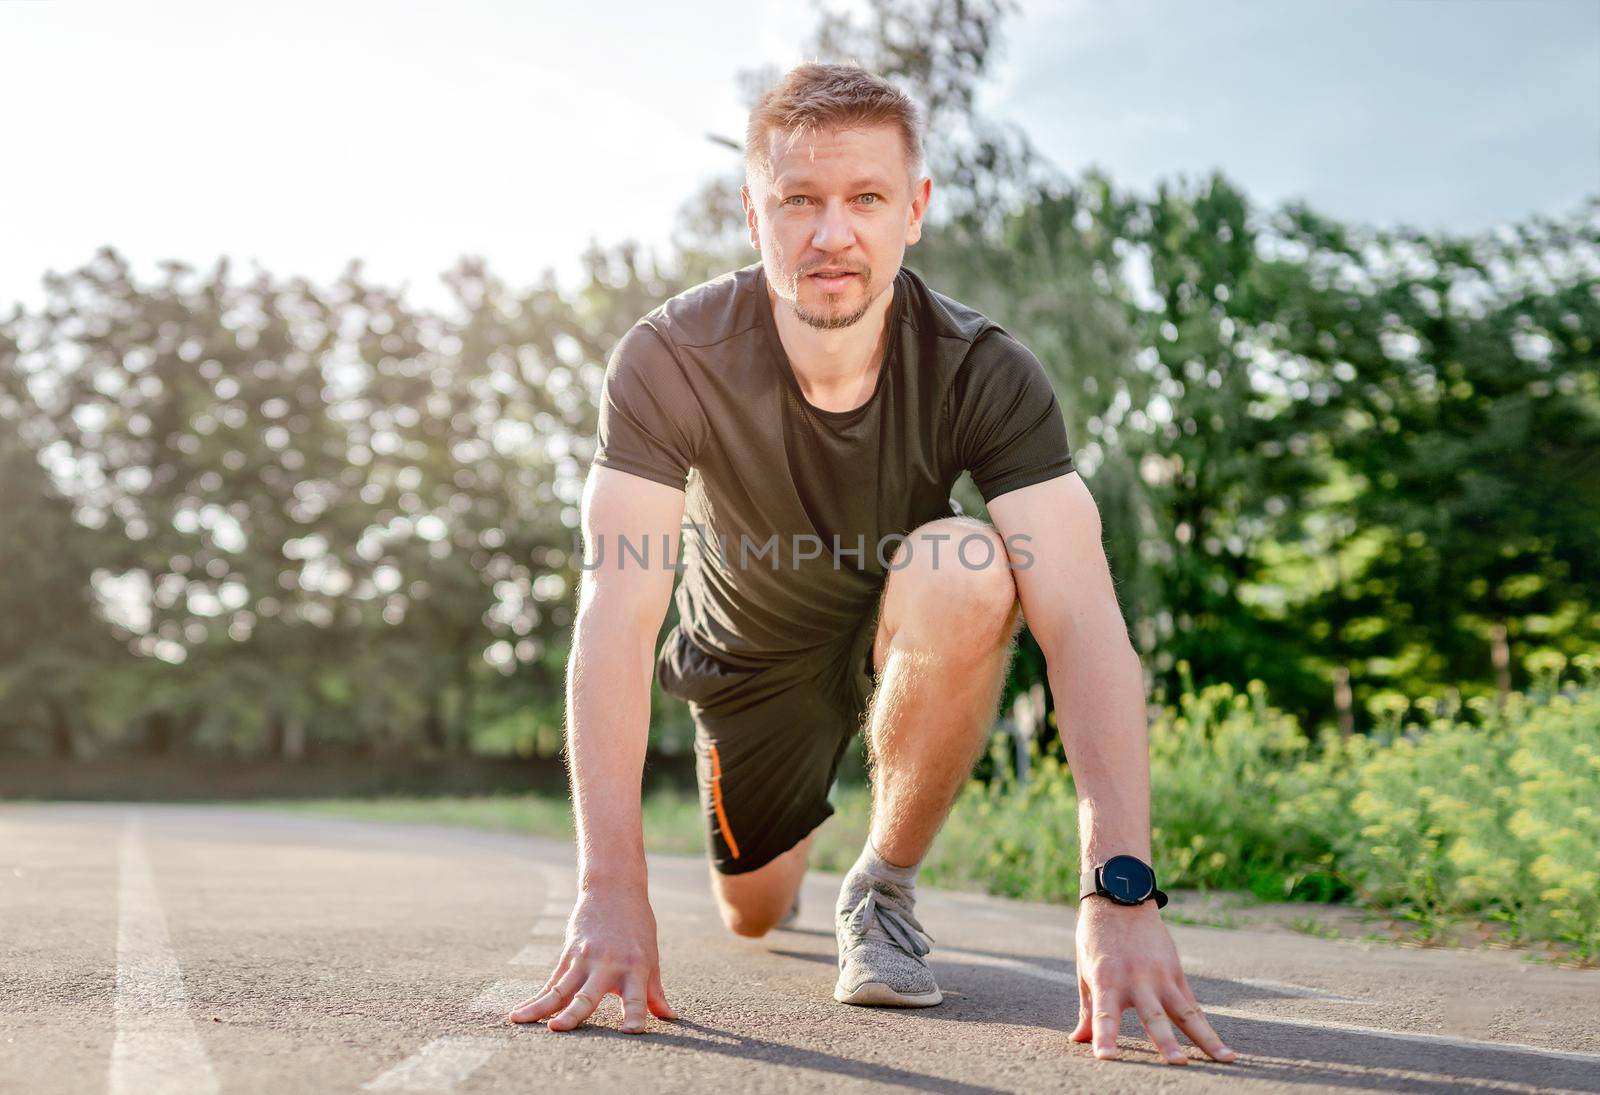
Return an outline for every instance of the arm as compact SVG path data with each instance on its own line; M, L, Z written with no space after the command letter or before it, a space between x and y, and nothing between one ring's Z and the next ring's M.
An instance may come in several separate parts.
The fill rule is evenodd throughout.
M1102 544L1099 512L1081 476L1073 472L1000 495L989 502L990 517L1012 551L1015 580L1025 619L1045 655L1050 686L1057 704L1060 732L1077 791L1082 865L1097 864L1118 853L1151 861L1149 765L1142 670L1123 621ZM1123 907L1098 896L1082 900L1075 937L1080 990L1080 1017L1073 1041L1093 1040L1096 1057L1115 1057L1119 1018L1128 1007L1136 1008L1148 1034L1170 1063L1187 1063L1168 1017L1214 1060L1231 1061L1235 1056L1214 1033L1197 1004L1154 901Z
M673 587L674 570L659 552L667 545L676 559L685 495L678 489L598 466L586 481L581 519L587 555L601 564L583 571L567 677L568 762L575 813L580 890L619 886L644 887L646 881L640 791L647 742L656 637L664 620ZM648 550L649 567L641 567L631 555L619 566L619 546L624 539L641 552Z
M642 1033L647 1009L661 1018L677 1018L661 988L653 913L649 907L640 795L648 732L655 643L671 595L684 501L683 490L597 465L586 482L581 519L586 554L567 676L568 763L576 825L579 893L560 963L539 994L512 1011L513 1022L548 1020L551 1030L566 1030L585 1022L609 991L624 1000L624 1031ZM622 539L642 553L648 544L648 566L641 567L635 555L619 563Z

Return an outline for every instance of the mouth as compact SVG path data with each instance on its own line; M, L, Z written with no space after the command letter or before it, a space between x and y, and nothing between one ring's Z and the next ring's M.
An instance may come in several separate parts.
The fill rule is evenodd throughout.
M826 287L834 287L843 286L858 275L853 272L843 271L845 272L817 272L807 275L808 279L813 280Z

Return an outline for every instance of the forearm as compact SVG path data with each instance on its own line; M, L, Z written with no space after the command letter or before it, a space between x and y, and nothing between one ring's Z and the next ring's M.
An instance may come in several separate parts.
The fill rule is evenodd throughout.
M591 610L579 612L567 676L567 760L575 815L579 886L586 889L601 885L645 886L646 876L642 829L641 782L648 737L653 637L636 633L625 614Z
M1048 674L1057 714L1058 726L1076 789L1082 866L1096 865L1117 854L1130 854L1151 862L1149 759L1142 668L1118 613L1114 622L1083 630L1069 638L1058 656L1051 659Z

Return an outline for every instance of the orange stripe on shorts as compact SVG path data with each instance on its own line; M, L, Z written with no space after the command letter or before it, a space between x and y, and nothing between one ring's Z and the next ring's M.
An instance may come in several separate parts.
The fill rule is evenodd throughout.
M721 790L721 774L719 757L715 744L709 744L709 751L712 769L711 785L714 808L720 831L734 859L739 858L739 850L731 832L724 807Z

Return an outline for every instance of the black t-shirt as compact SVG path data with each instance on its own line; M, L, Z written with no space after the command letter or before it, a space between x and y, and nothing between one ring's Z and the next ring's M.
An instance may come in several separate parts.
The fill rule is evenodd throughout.
M867 531L878 528L878 478L884 388L888 383L905 295L897 278L890 310L885 319L888 335L873 392L861 406L840 412L813 407L806 399L789 364L770 307L760 313L773 359L783 363L782 374L787 381L782 419L791 480L815 532L830 553L836 541L845 550L838 555L839 565L864 568L877 543Z
M986 502L1009 491L1065 474L1074 468L1061 410L1043 365L1012 334L974 310L933 290L903 264L894 281L884 358L872 396L861 406L845 412L822 411L805 401L778 336L762 265L757 262L682 292L642 317L619 341L606 367L594 463L686 490L683 573L676 595L682 627L695 644L736 668L760 668L809 655L852 633L873 610L900 535L951 512L950 487L968 470ZM652 545L649 566L662 566L659 545ZM600 545L610 560L619 544Z

